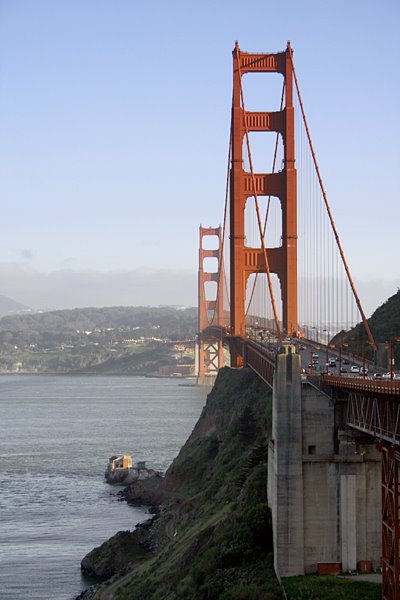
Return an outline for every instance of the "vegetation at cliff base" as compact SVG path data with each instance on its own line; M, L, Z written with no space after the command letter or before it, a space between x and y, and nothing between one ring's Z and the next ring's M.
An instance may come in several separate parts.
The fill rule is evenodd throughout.
M381 600L382 588L380 584L352 579L339 578L332 576L326 576L310 575L308 576L285 578L283 580L283 584L288 600Z

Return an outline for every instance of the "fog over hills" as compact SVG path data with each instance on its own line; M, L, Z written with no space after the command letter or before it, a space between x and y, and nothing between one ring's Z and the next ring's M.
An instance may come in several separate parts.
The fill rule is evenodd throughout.
M45 273L37 270L28 265L0 263L0 289L3 294L36 310L45 310L68 309L91 306L99 307L110 306L157 306L161 305L192 306L197 305L197 272L193 270L141 269L101 272L93 270L70 270L66 269Z
M193 306L197 305L197 270L147 269L116 270L102 272L94 270L62 269L46 273L39 271L28 264L0 263L0 289L1 293L21 304L23 309L27 306L35 310L53 310L79 308L90 306L94 307L115 306ZM380 279L366 281L356 280L356 284L367 318L383 303L398 290L398 280L388 280ZM11 307L5 310L15 310Z

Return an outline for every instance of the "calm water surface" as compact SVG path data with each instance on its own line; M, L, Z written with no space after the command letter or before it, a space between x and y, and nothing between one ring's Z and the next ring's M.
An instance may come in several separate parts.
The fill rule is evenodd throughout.
M145 510L129 507L116 496L118 489L104 483L104 471L110 454L129 453L136 460L146 460L148 466L165 471L190 433L204 405L207 389L180 386L177 380L125 377L0 376L0 599L5 600L70 600L89 584L81 578L80 561L87 552L119 530L133 529L135 524L147 516Z

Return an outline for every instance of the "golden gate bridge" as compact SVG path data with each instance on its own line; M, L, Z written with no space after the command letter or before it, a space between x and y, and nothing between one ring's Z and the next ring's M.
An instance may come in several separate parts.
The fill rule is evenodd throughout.
M225 201L222 223L219 227L200 227L198 370L200 379L215 374L224 362L224 347L229 349L231 367L248 366L273 389L276 370L277 349L284 342L304 343L310 348L322 348L328 358L332 338L362 322L367 343L376 350L376 344L363 310L337 230L316 157L301 95L290 42L284 52L262 54L243 52L237 42L233 51L233 86ZM345 396L347 401L346 425L367 435L377 444L381 455L382 545L383 599L400 600L399 548L400 544L399 503L400 383L393 379L382 381L352 376L339 372L336 376L327 371L320 375L313 372L312 363L304 377L330 397ZM247 111L246 106L246 77L281 75L280 97L265 99L270 104L261 111ZM268 137L273 156L257 156L252 149L260 150L260 135ZM254 170L255 159L266 166L262 173Z

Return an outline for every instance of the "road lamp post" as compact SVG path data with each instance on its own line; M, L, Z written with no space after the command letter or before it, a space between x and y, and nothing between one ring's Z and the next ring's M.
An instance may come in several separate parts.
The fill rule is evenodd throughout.
M344 348L348 346L348 344L346 343L340 343L339 348L339 376L341 376L341 372L342 358L342 348Z
M261 330L258 335L259 335L260 339L260 343L262 349L263 346L263 342L264 338L263 333Z
M317 326L311 326L311 329L314 330L315 330L315 335L313 332L312 334L314 337L314 334L316 339L313 340L314 342L319 343L318 329Z
M393 342L400 341L400 337L391 337L389 341L389 349L390 369L390 380L392 381L394 377L394 371L393 366L394 368L394 361Z
M312 346L310 350L310 359L309 366L310 373L312 376L313 372L313 364L314 366L313 359L313 354L315 350L320 350L320 346L318 345L314 345L316 346ZM317 371L318 371L317 367L316 370Z
M365 343L363 343L363 358L362 356L363 360L363 377L364 379L366 375L365 370Z
M367 377L366 376L366 360L365 351L366 345L371 345L373 344L369 341L367 341L363 340L362 353L363 367L363 378Z
M326 346L326 366L328 369L330 360L329 357L329 349L332 349L336 346L333 344L329 344L329 342Z

